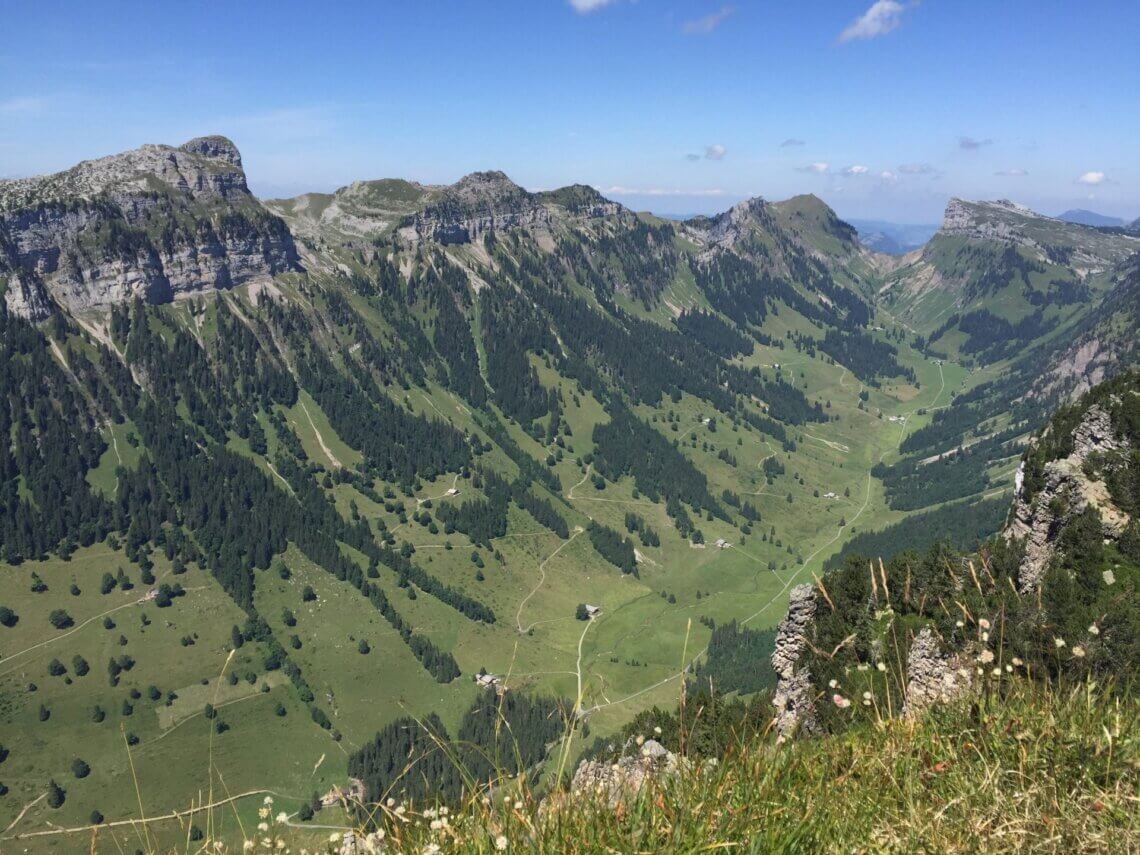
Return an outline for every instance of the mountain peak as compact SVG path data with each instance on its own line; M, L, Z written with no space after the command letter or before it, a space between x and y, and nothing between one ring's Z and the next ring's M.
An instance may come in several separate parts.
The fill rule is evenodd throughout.
M209 135L192 139L179 147L180 151L226 161L237 168L242 168L242 161L240 153L236 145L227 137L220 135Z

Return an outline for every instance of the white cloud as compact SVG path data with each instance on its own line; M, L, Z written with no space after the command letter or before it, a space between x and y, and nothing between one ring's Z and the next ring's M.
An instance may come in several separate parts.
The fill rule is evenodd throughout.
M882 181L887 182L892 182L897 181L897 176L892 171L888 170L884 170L879 173L879 177Z
M1023 177L1029 175L1028 171L1020 168L1013 168L1011 169L1006 169L995 172L995 176L1006 177Z
M801 147L806 144L804 140L796 138L788 138L781 143L780 147L784 148L793 147Z
M718 11L702 17L684 22L681 26L681 31L688 35L701 35L710 33L728 18L736 10L731 6L724 6Z
M1100 171L1088 171L1081 175L1077 180L1078 183L1095 186L1105 183L1106 179L1105 173Z
M826 162L815 162L798 168L798 171L819 174L827 174L830 169L830 164Z
M844 170L844 174L851 176L858 176L867 174L869 171L869 167L862 165L853 165Z
M616 0L567 0L578 14L587 14L612 4Z
M929 164L925 163L909 163L898 166L898 171L903 174L910 175L933 175L937 174L937 170Z
M704 158L711 160L722 160L728 152L724 145L716 144L706 146Z
M979 140L968 136L963 136L959 138L959 147L964 150L975 150L992 144L993 140L989 138Z
M619 185L615 185L600 191L606 196L681 196L704 197L714 197L727 195L725 190L718 188L713 188L690 190L686 190L675 188L661 188L657 187L643 188L632 188Z
M905 7L899 0L876 0L864 14L848 26L839 36L839 42L843 43L853 40L871 39L888 34L899 26Z

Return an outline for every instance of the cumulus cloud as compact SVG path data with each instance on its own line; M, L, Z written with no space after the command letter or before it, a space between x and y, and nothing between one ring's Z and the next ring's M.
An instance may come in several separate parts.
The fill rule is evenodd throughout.
M718 144L714 144L706 147L704 156L706 159L719 161L723 159L727 153L725 146Z
M979 140L968 136L963 136L959 138L959 148L966 150L975 150L992 144L993 140L988 138Z
M713 197L727 195L725 190L718 188L712 188L689 190L674 188L651 187L647 188L633 188L619 185L615 185L602 190L603 194L609 196L677 196L706 197Z
M852 165L844 170L844 174L851 176L859 176L867 174L869 171L869 167L862 165Z
M798 167L798 171L802 172L818 174L827 174L830 169L830 164L826 162L815 162L802 167Z
M796 147L801 147L806 144L804 140L796 138L787 138L779 146L783 148Z
M1006 169L995 172L995 176L1006 177L1023 177L1029 175L1028 171L1020 168L1012 168L1010 169Z
M844 43L849 41L871 39L885 35L899 27L905 8L903 4L897 0L876 0L865 13L849 25L839 36L839 42Z
M588 14L616 2L616 0L567 0L578 14Z
M888 170L884 170L880 172L878 177L885 182L893 182L897 180L897 176L892 171Z
M684 22L681 26L681 31L688 35L704 35L712 32L736 10L731 6L725 6L717 11L702 17Z
M1088 171L1081 175L1076 181L1081 184L1093 186L1102 184L1106 182L1107 178L1104 172L1100 171Z

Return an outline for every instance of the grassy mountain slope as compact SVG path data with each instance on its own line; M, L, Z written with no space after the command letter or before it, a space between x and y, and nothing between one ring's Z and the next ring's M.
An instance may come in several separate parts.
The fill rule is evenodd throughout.
M348 757L398 717L435 715L454 734L479 698L472 677L484 668L511 687L565 698L594 736L616 732L637 712L674 697L678 677L711 638L710 622L772 627L783 613L788 593L854 534L894 523L916 508L1004 489L1016 464L1013 453L977 479L918 502L891 499L924 491L912 472L893 479L874 467L960 440L965 430L934 420L955 393L967 403L986 392L984 377L916 349L911 332L872 300L882 265L817 198L745 202L723 215L676 224L633 213L580 186L533 194L493 171L434 188L397 181L368 182L257 207L256 221L296 249L287 266L205 285L176 294L128 287L77 307L20 251L4 255L6 298L30 283L47 284L37 303L10 297L3 319L5 402L0 602L16 619L0 629L0 713L9 757L0 768L0 824L22 831L138 812L130 790L106 786L134 762L148 814L168 812L209 794L276 790L292 808L347 778ZM196 183L153 172L150 222L193 211ZM205 246L185 241L167 251L149 238L121 257L128 284L156 250L167 278L173 257ZM215 193L206 219L216 235L251 203L243 190L231 210ZM27 247L26 207L5 211L5 247ZM62 218L49 246L81 244L89 226ZM68 791L59 808L40 798L53 778ZM256 803L242 799L236 816L256 825ZM602 607L595 619L575 620L580 602ZM71 753L91 767L90 775L74 777ZM59 211L88 205L81 195L57 203ZM241 171L235 148L220 173ZM588 741L582 729L572 735L573 752ZM1012 424L1004 409L982 418Z

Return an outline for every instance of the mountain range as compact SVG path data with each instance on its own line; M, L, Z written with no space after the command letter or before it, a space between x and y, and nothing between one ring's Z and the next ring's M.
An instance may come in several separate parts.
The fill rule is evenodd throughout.
M1137 362L1140 234L1069 223L1006 201L951 200L939 229L847 223L816 196L744 200L723 213L675 221L631 211L584 184L531 193L497 170L473 173L448 186L389 179L358 181L332 192L261 201L250 193L237 147L220 135L90 160L55 175L0 182L2 426L11 440L0 458L0 720L5 740L0 825L131 815L135 795L106 786L132 769L149 788L150 810L174 810L214 782L202 745L234 793L272 785L301 799L358 781L377 797L419 722L486 748L495 737L484 689L549 700L513 706L522 771L548 764L555 708L575 723L568 751L617 732L638 712L676 700L677 680L694 667L736 673L712 637L727 622L772 634L794 588L855 542L926 547L944 535L964 542L997 532L1008 510L1024 445L1055 409ZM66 803L22 808L67 773ZM441 789L461 785L441 766Z

